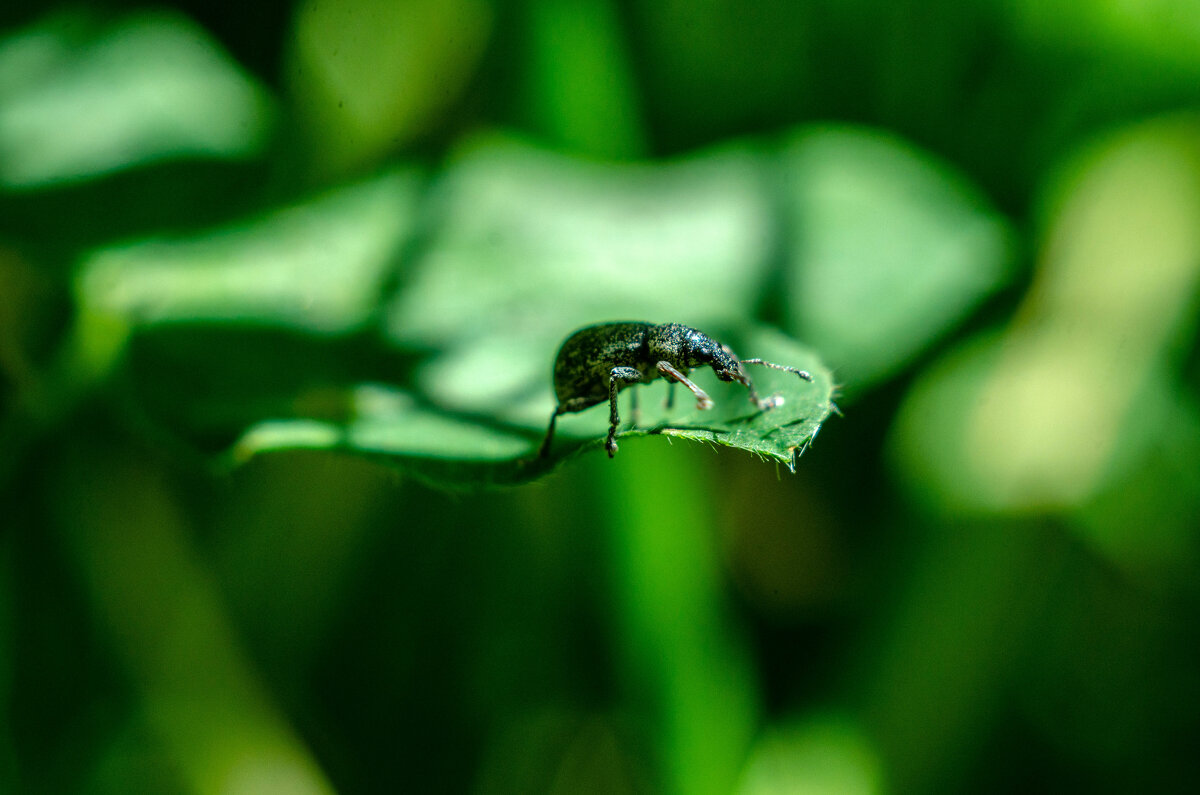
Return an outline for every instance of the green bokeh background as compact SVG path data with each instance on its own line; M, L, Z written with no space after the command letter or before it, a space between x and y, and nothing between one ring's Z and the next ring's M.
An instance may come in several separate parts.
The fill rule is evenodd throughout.
M8 4L0 14L0 792L857 793L1186 790L1200 775L1200 426L1196 329L1200 275L1200 5L1176 2L784 0L301 0L295 3L143 5ZM665 434L626 437L614 461L583 442L604 433L603 409L564 418L555 461L525 465L553 405L548 372L559 340L584 323L631 318L692 323L729 341L745 356L780 357L820 375L802 407L815 428L835 381L843 417L830 416L796 468ZM700 375L720 405L745 398Z

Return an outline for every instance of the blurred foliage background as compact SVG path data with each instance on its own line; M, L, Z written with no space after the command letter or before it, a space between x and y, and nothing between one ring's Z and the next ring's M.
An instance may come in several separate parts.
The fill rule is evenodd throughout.
M781 0L272 0L171 6L6 4L0 18L0 792L899 793L961 791L1183 791L1196 780L1200 711L1200 429L1196 332L1200 220L1200 5L1176 2ZM549 370L558 341L586 322L628 318L688 322L730 340L747 357L798 339L830 366L846 417L830 420L793 475L741 452L658 438L627 439L613 462L593 449L547 473L521 468L553 406ZM602 409L562 420L564 438L594 438L605 425Z

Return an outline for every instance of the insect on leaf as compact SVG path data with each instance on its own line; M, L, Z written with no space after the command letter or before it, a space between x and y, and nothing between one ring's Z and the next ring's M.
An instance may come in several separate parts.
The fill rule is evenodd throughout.
M779 332L761 330L747 337L743 346L749 355L796 367L809 373L813 381L807 382L793 374L753 365L745 366L762 397L777 395L783 402L771 410L759 410L748 401L745 388L737 384L719 384L708 390L716 405L710 411L697 411L684 392L676 395L675 411L666 411L657 424L626 432L624 436L658 434L741 449L785 464L793 471L800 456L814 440L821 426L836 409L833 399L835 386L832 375L815 353ZM656 403L652 397L644 403Z
M409 393L376 385L362 385L347 396L353 411L345 422L292 419L259 423L244 434L232 452L233 461L242 461L264 452L301 449L337 451L380 459L420 479L440 487L473 488L519 484L533 480L573 455L603 450L608 413L604 404L561 419L562 438L556 438L550 454L540 459L536 455L544 428L509 426L488 418L451 412L424 404ZM742 385L704 382L716 405L709 411L699 411L685 390L678 391L673 409L663 407L667 386L660 381L646 387L633 387L620 393L624 413L632 389L639 390L639 422L634 428L625 420L619 439L641 436L666 436L738 448L787 465L790 470L834 408L832 376L813 352L777 332L760 331L745 339L746 351L807 370L814 380L807 383L793 374L749 365L761 396L779 394L783 404L764 412L752 406Z

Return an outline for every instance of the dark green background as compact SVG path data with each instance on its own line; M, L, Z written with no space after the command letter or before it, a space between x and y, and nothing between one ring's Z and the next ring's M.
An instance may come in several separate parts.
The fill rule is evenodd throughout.
M459 792L874 793L1054 791L1184 791L1200 772L1200 431L1195 327L1200 256L1200 5L1168 2L785 0L309 0L294 4L23 5L0 16L0 792ZM552 406L549 372L557 343L578 325L615 318L686 322L713 332L747 356L776 356L820 374L815 390L791 403L819 423L833 380L844 417L831 416L793 474L744 451L658 436L626 438L616 459L572 444L604 433L603 409L564 419L553 471L525 464ZM745 398L700 375L720 406Z

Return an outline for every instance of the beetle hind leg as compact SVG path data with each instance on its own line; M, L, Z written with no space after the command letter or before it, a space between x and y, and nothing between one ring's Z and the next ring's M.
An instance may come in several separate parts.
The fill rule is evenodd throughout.
M538 459L544 458L549 452L556 425L557 418L563 411L562 405L555 409L550 418L549 425L545 436L537 454Z

